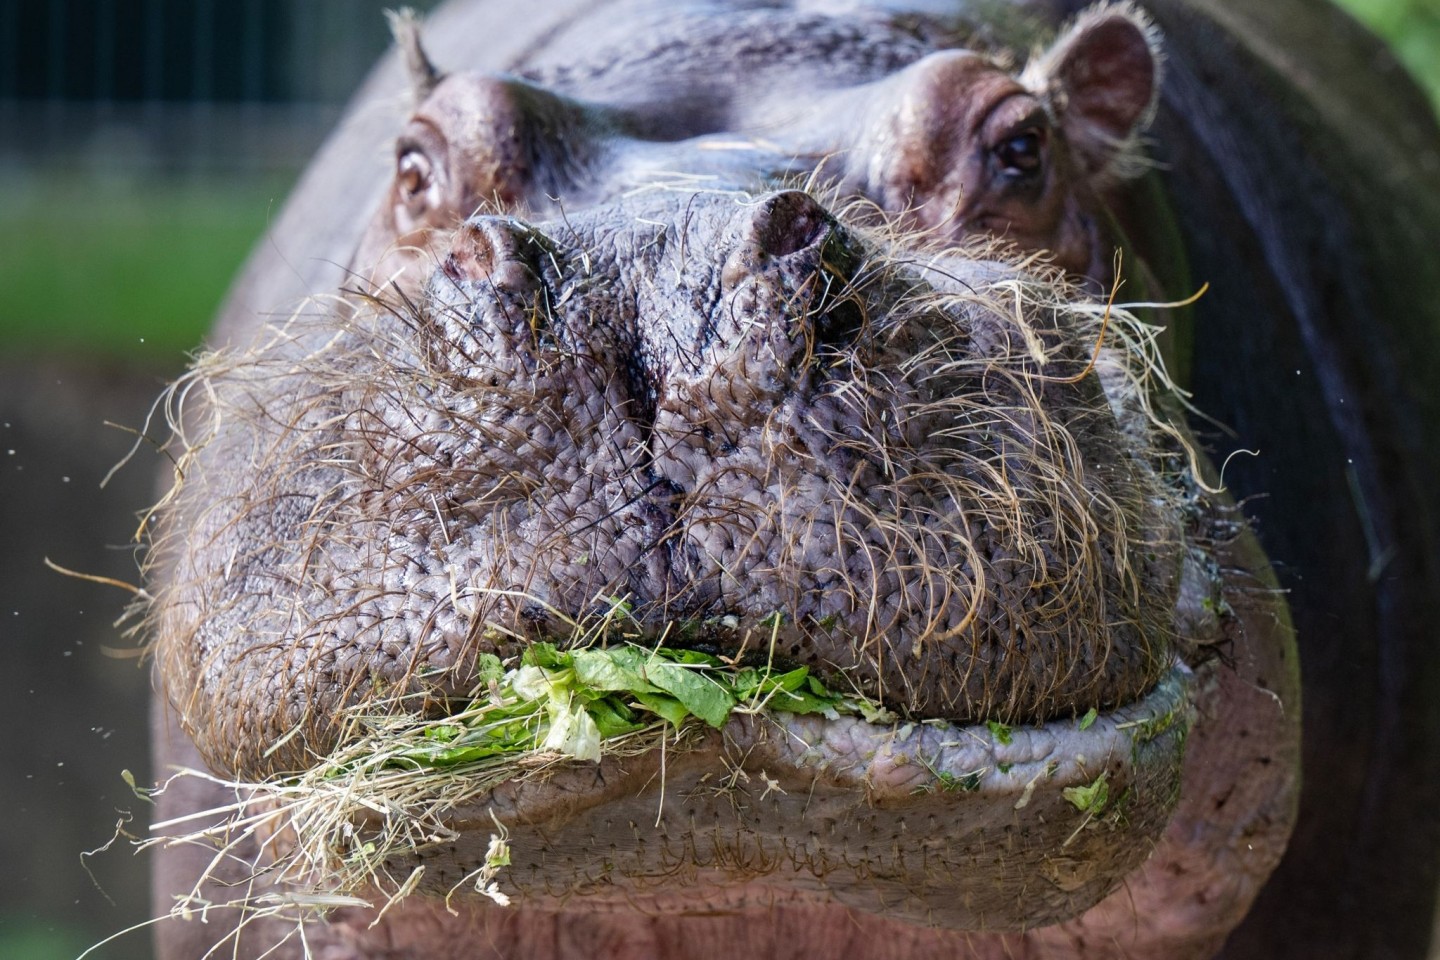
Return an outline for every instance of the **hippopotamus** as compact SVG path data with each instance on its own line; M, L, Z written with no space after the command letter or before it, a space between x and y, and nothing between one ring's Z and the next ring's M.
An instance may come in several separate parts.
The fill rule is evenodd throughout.
M1396 371L1377 389L1404 389L1411 359L1385 344L1337 355L1335 341L1369 337L1386 272L1374 263L1326 274L1356 321L1337 331L1304 260L1349 249L1348 222L1291 209L1299 182L1315 182L1314 202L1344 202L1323 170L1287 180L1278 197L1254 177L1286 140L1270 130L1227 152L1234 134L1303 113L1283 71L1268 102L1246 92L1224 98L1201 81L1219 63L1250 77L1278 56L1262 39L1272 23L1168 2L1077 11L1060 4L561 4L518 24L495 5L462 3L399 33L405 70L383 69L371 80L369 104L331 141L253 261L211 337L234 348L200 364L185 393L206 396L176 417L187 440L182 483L158 514L150 617L166 696L156 713L157 757L247 781L303 768L335 745L338 712L376 691L409 684L442 700L471 687L481 651L509 657L621 595L650 638L679 623L726 653L760 630L785 660L854 685L902 719L738 718L669 755L579 765L455 809L454 839L400 859L430 878L410 898L338 901L302 929L269 918L225 928L175 919L159 925L159 954L197 957L216 943L240 956L763 956L849 947L866 956L1212 957L1260 896L1260 916L1231 936L1226 956L1328 955L1344 940L1294 932L1282 919L1287 876L1297 876L1359 949L1418 956L1436 884L1428 826L1387 865L1403 871L1414 916L1356 923L1332 859L1380 842L1384 792L1437 725L1406 715L1423 671L1395 674L1427 609L1432 541L1424 504L1399 521L1392 484L1430 421L1352 422L1344 388L1355 369ZM1286 585L1304 634L1347 596L1374 621L1347 620L1348 663L1383 665L1376 782L1316 763L1328 801L1307 820L1301 807L1300 866L1262 895L1296 822L1301 696L1289 611L1253 535L1181 423L1181 404L1106 343L1108 295L1125 283L1127 300L1182 299L1199 278L1213 288L1159 337L1195 408L1247 437L1277 363L1265 344L1299 345L1294 396L1313 392L1330 419L1290 427L1280 453L1312 465L1320 450L1344 450L1346 490L1315 493L1324 476L1274 484L1223 477L1242 494L1268 491L1259 533L1288 565L1317 555L1269 512L1292 488L1313 528L1317 503L1340 505L1328 542L1367 538L1334 562ZM270 843L218 864L178 846L162 854L156 873L157 901L183 895L209 870L201 893L218 904L236 884L263 898L310 895L275 885L264 871ZM442 895L483 861L497 819L513 843L510 907ZM225 806L225 789L204 781L174 781L160 797L160 819ZM1071 791L1104 782L1123 800L1107 811L1077 810ZM1353 817L1359 829L1317 838L1315 824ZM1422 792L1437 779L1422 770L1408 782ZM1160 174L1139 145L1153 135Z

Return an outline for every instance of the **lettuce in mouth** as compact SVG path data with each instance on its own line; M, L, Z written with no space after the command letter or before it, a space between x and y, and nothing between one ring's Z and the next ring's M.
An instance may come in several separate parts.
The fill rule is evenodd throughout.
M749 665L694 649L637 644L633 632L599 630L576 635L583 643L619 633L620 643L562 648L538 641L509 664L488 653L477 658L477 683L467 699L438 704L443 716L434 717L435 702L417 711L407 696L360 703L345 714L342 746L306 770L251 783L222 781L201 771L181 771L237 791L237 803L202 815L224 820L180 839L210 843L233 855L247 837L261 837L277 862L256 870L308 888L309 894L265 906L243 899L233 905L248 913L277 914L309 904L320 910L355 901L351 894L370 885L390 889L392 899L404 898L419 881L423 866L397 887L386 861L456 837L451 813L506 782L544 778L563 764L638 754L726 723L733 714L809 714L858 716L875 723L894 723L895 715L860 696L834 693L804 666ZM494 879L508 862L507 830L499 821L483 865L464 880L498 903L509 903ZM601 626L612 627L628 614L627 604L617 601ZM176 910L202 902L199 886ZM155 826L158 831L198 819L189 816ZM173 841L157 835L147 845Z
M875 722L889 719L882 708L861 699L832 692L804 666L778 670L773 665L741 666L699 650L632 645L561 650L549 643L538 643L526 649L517 666L507 669L495 655L481 655L479 667L482 695L445 720L423 729L423 743L391 754L386 762L394 766L449 767L533 751L598 762L605 742L665 724L678 729L695 719L720 729L735 711L862 716Z

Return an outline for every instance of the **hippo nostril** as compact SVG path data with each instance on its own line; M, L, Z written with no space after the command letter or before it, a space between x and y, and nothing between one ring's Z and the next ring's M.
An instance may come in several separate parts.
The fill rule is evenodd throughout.
M441 265L442 272L455 283L485 284L498 293L520 294L536 289L538 285L537 275L530 263L530 255L539 242L539 236L513 219L495 217L478 217L468 221L457 230L447 255Z
M730 301L731 310L748 318L734 332L736 339L781 337L797 349L795 362L810 363L817 348L844 349L854 344L865 327L865 317L856 288L856 278L864 258L861 246L815 199L803 191L791 190L770 195L748 211L741 227L742 241L726 261L721 273L722 286L734 292Z
M776 257L787 256L810 246L822 238L833 225L833 218L811 197L802 191L792 190L776 194L763 201L753 213L750 228L751 236L759 250L766 255Z

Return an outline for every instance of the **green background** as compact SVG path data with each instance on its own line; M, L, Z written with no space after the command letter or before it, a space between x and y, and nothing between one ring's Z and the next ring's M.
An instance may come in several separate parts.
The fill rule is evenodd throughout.
M22 190L6 185L0 201L0 343L23 349L78 349L166 365L198 343L234 271L277 210L295 171L272 171L262 175L227 176L224 181L197 179L181 184L127 180L108 181L83 172L31 176ZM1341 0L1348 9L1386 38L1436 102L1440 102L1440 0Z
M1440 0L1339 0L1341 6L1346 8L1390 42L1396 53L1429 92L1433 102L1440 104Z

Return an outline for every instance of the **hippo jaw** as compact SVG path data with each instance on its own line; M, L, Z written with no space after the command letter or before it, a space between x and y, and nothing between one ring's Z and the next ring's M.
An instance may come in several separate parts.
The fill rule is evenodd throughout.
M625 597L656 639L684 623L734 623L704 638L735 657L765 638L770 652L894 709L910 721L899 729L846 718L740 718L684 747L569 769L543 782L508 785L449 814L457 838L411 851L441 890L482 864L494 814L513 831L515 887L531 902L692 909L673 877L724 889L732 905L815 898L958 929L1013 929L1072 917L1101 898L1144 857L1174 804L1190 708L1176 622L1184 539L1181 511L1143 421L1140 359L1100 343L1103 318L1063 308L1053 290L995 264L939 253L919 267L880 255L881 242L838 222L808 195L791 191L748 201L670 196L536 226L483 217L461 229L420 300L357 307L316 324L298 320L246 355L201 366L216 431L187 457L184 483L166 512L158 549L168 580L154 610L159 660L182 722L212 766L248 780L312 767L335 747L345 711L399 691L444 700L471 690L479 653L511 656L609 597ZM1077 801L1103 784L1115 803ZM1014 730L1005 745L987 720Z

